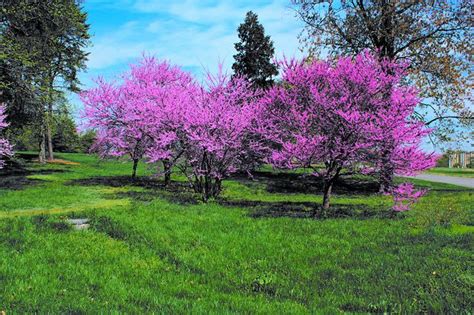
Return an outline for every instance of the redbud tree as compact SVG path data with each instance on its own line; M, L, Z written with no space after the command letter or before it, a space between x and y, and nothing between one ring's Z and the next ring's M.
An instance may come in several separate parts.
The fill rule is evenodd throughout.
M330 205L331 190L342 171L371 173L375 174L388 162L380 160L387 156L383 151L389 141L392 148L388 161L397 174L412 174L434 166L435 156L422 151L419 147L422 137L429 132L423 125L411 118L418 101L416 89L400 85L405 66L385 61L381 62L368 53L364 53L353 58L340 58L334 63L327 61L315 61L311 62L292 60L282 62L283 72L282 83L268 91L261 103L260 132L273 142L275 148L269 160L274 166L288 168L303 167L312 169L315 175L320 176L324 182L322 207L324 215Z
M4 167L4 162L3 158L5 157L9 157L13 155L12 147L8 141L8 140L1 138L0 139L0 169ZM0 131L9 125L6 122L5 107L2 105L0 105Z
M202 200L206 201L210 198L217 197L221 191L222 180L238 171L249 171L257 162L262 160L267 150L259 135L255 131L256 119L259 115L258 92L254 90L247 80L237 77L230 78L220 70L216 76L209 75L194 105L189 107L184 121L184 160L180 167L191 183L195 191L202 196Z
M97 131L97 138L91 150L99 152L101 158L129 156L133 163L132 177L135 177L138 163L143 157L149 141L148 137L138 125L142 117L139 111L132 108L121 87L104 81L105 80L99 79L96 87L82 93L81 98L84 105L84 113L87 120L87 127L91 128Z
M97 87L84 92L81 96L85 109L85 116L88 122L87 126L98 130L98 138L94 146L103 157L128 155L133 162L132 177L135 177L138 162L145 157L148 162L162 161L165 167L165 184L170 180L171 162L178 158L176 154L177 131L183 124L183 113L195 88L192 78L178 67L163 61L159 61L152 57L145 57L136 65L132 65L130 71L123 76L123 81L119 86L101 80L97 80Z
M190 74L181 70L178 66L172 65L164 61L159 61L152 57L144 57L138 65L132 65L130 75L127 76L122 88L130 107L137 111L140 118L139 122L134 123L135 128L140 128L148 139L145 154L148 162L152 163L160 160L163 164L165 184L169 184L172 167L182 155L184 151L182 135L186 117L185 116L188 107L192 107L200 90Z

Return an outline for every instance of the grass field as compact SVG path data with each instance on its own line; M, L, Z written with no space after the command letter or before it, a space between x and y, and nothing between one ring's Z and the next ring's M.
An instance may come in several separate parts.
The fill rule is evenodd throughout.
M319 183L310 178L299 179L297 174L266 171L257 173L253 180L243 177L225 181L223 197L208 204L200 204L178 176L170 188L164 189L159 181L147 178L154 172L140 164L138 181L128 179L132 167L129 163L116 161L102 162L92 156L77 154L61 154L60 158L79 164L54 164L43 166L27 163L26 170L0 176L0 312L13 313L33 312L38 313L158 312L169 313L302 313L375 312L468 314L474 307L472 291L474 286L473 259L474 190L443 184L413 180L419 186L430 188L430 192L408 213L392 217L390 198L374 194L374 185L361 179L347 179L339 184L333 199L333 216L321 221L309 218L310 209L321 202ZM64 222L64 218L90 218L91 228L77 232Z
M474 178L474 169L464 168L453 168L441 167L437 167L427 171L426 173L431 174L443 175L454 176L463 177Z

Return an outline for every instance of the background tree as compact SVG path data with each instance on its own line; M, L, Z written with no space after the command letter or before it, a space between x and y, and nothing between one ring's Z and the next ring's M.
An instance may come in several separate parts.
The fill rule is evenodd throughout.
M53 146L57 152L82 152L80 135L77 130L77 127L67 108L63 108L62 110L54 115L53 119L52 138Z
M34 5L33 1L25 0L0 0L0 102L5 103L9 121L10 129L19 129L32 122L36 121L40 118L41 110L41 106L38 87L35 81L35 77L39 72L38 66L35 58L38 52L35 46L31 44L35 26L34 19Z
M434 1L368 0L293 0L299 16L306 24L305 32L301 34L301 39L314 54L327 53L331 55L355 55L367 48L382 57L386 57L395 61L410 62L408 70L409 77L419 88L422 97L428 100L421 104L413 114L431 127L436 127L433 135L437 135L439 140L450 140L453 134L459 139L459 122L472 126L473 112L468 107L472 91L472 80L471 63L473 35L472 30L472 18L473 2L469 0L452 1L448 0Z
M272 63L274 52L273 42L271 41L270 37L265 35L264 27L259 23L257 14L249 10L246 15L245 21L238 28L238 35L241 41L235 44L235 48L238 54L234 55L235 62L232 67L236 75L247 77L252 83L254 87L267 88L273 84L273 77L278 74L277 66Z
M97 133L93 130L86 130L84 131L79 131L79 152L88 153L90 153L91 149L97 138Z
M51 122L51 126L53 145L56 152L87 152L88 148L84 148L74 120L71 116L68 108L66 104L58 104L54 111ZM30 123L30 124L23 126L22 128L13 130L9 135L12 143L15 143L15 148L18 150L33 151L37 150L42 140L41 125L39 124Z
M88 43L88 26L86 22L86 14L81 9L81 0L47 0L43 1L29 0L3 0L2 7L1 44L9 48L2 57L2 74L9 65L13 66L13 74L5 75L7 83L2 86L6 93L4 93L14 105L14 109L19 108L18 104L31 104L37 107L28 106L37 116L41 122L41 132L42 136L40 154L40 162L45 160L45 146L48 145L48 158L53 160L52 123L54 101L66 90L78 91L78 82L77 74L80 69L84 69L87 54L84 50ZM28 97L17 96L21 89L31 92L26 94ZM11 116L10 120L18 120L16 116ZM35 102L28 102L31 98Z

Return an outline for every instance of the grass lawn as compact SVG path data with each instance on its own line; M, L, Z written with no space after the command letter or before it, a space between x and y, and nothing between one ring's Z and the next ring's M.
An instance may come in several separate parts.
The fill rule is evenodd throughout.
M79 164L27 165L27 170L8 176L0 174L0 312L13 313L33 312L42 313L154 312L173 313L317 313L358 312L437 313L466 314L472 311L474 304L472 292L474 286L473 259L474 190L448 185L413 180L417 185L432 189L411 211L391 218L390 197L373 194L373 184L359 179L347 179L335 189L332 218L316 221L308 217L312 208L321 202L320 188L313 178L300 179L293 173L258 172L252 180L243 177L225 181L223 197L208 204L198 203L181 178L176 176L170 188L164 189L159 181L143 177L154 172L141 164L139 170L140 178L134 182L127 178L132 169L129 163L116 161L102 162L93 156L78 154L61 154L60 158ZM91 228L77 232L63 221L68 218L90 218Z
M474 178L474 169L464 168L451 168L441 167L437 167L427 171L426 173L430 174L443 175L454 176L463 177Z

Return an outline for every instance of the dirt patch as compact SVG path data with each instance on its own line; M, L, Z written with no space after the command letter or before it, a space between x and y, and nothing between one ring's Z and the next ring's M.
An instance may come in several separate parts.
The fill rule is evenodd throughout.
M67 165L80 165L80 163L66 160L60 159L54 159L52 160L48 160L47 163L50 164Z

